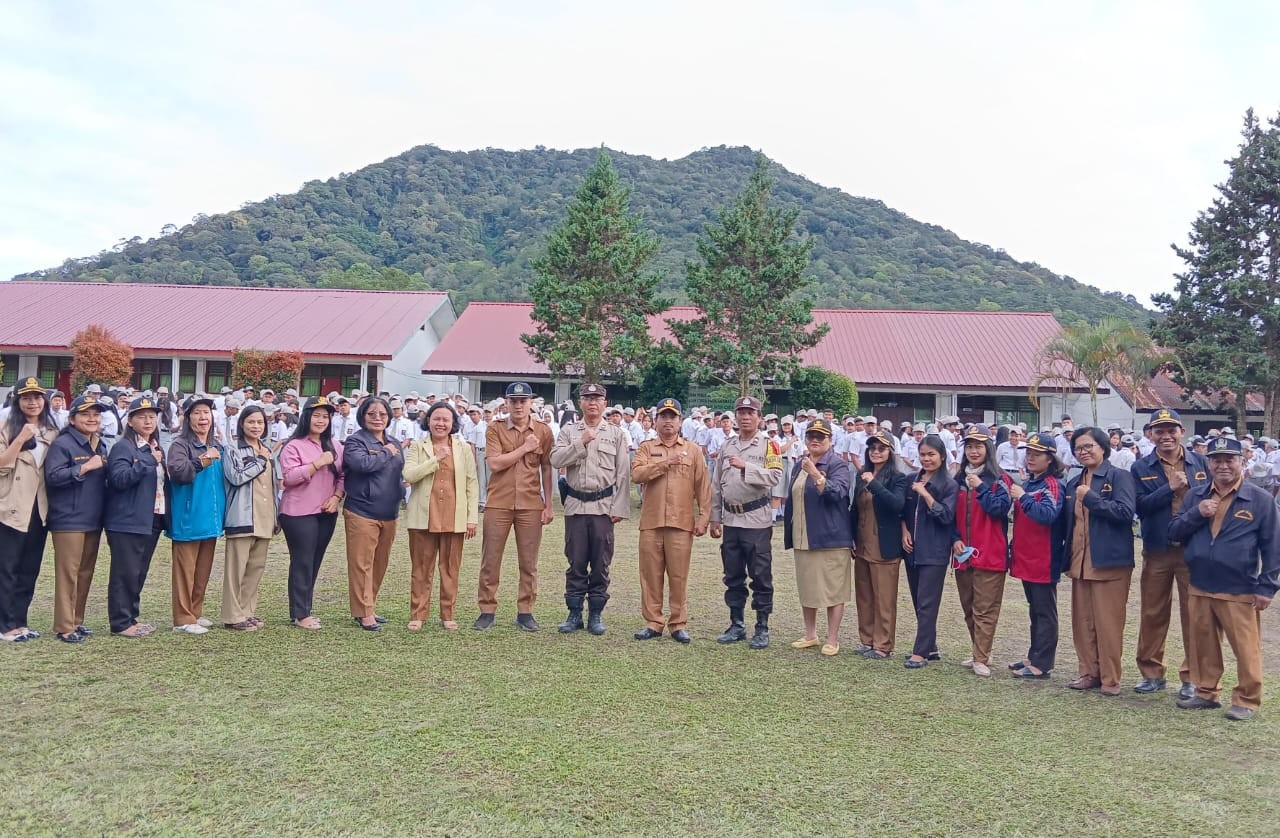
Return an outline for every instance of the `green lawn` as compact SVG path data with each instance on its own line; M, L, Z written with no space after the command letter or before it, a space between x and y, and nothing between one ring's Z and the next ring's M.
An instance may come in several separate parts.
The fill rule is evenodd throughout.
M322 577L316 608L327 628L314 634L287 625L284 540L275 543L262 597L268 628L250 635L215 629L202 638L169 633L168 543L163 540L144 598L144 616L166 629L140 641L105 636L106 542L87 621L100 635L77 648L46 639L0 649L0 702L6 722L0 753L3 834L296 834L300 835L573 834L1276 834L1280 783L1280 705L1274 611L1266 615L1270 701L1251 723L1229 723L1217 712L1178 711L1170 693L1144 698L1131 693L1136 614L1129 623L1125 695L1111 699L1064 689L1075 668L1069 634L1069 583L1059 589L1064 630L1058 675L1049 683L1015 683L1001 665L1025 651L1027 626L1020 585L1010 583L997 643L996 677L982 681L958 665L967 655L967 637L951 583L939 632L946 661L915 671L845 653L831 659L789 648L801 625L789 555L775 539L777 602L773 648L760 653L713 642L725 621L716 542L698 540L691 584L691 645L630 639L640 626L634 524L620 524L607 636L559 636L563 586L562 526L558 518L543 539L539 635L514 629L514 553L508 555L497 628L483 634L471 631L479 540L467 545L457 634L447 634L434 618L419 635L406 631L408 556L402 533L379 608L392 622L381 635L359 631L348 619L340 529ZM49 628L53 556L49 553L33 610L34 628ZM903 581L898 643L906 652L914 629ZM221 579L219 554L206 613L216 621ZM857 643L851 608L844 633L846 651Z

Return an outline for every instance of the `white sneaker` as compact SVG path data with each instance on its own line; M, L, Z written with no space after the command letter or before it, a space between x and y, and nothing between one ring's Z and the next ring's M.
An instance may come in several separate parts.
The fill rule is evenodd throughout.
M204 617L197 618L196 625L201 627L207 629L213 626L213 622Z
M182 633L194 635L200 635L208 633L208 628L195 624L185 624L187 625L174 626L172 630L176 633Z
M980 662L973 662L972 667L974 674L980 677L986 678L991 676L991 670L987 665Z
M960 665L966 668L974 668L975 664L973 658L969 658L962 661Z

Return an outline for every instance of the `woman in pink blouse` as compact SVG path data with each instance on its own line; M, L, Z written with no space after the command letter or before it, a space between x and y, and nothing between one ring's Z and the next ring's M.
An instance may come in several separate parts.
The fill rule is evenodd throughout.
M342 471L342 444L332 438L331 424L334 408L325 400L317 397L307 400L294 433L281 451L280 461L284 487L280 505L279 523L284 533L290 554L288 586L291 619L296 626L310 630L321 629L320 621L312 614L313 590L325 552L334 532L340 503L344 494Z

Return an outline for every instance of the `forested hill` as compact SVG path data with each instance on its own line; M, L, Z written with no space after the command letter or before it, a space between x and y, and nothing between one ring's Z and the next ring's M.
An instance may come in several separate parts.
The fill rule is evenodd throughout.
M179 230L168 226L157 239L134 238L94 257L69 260L60 267L21 275L16 279L36 279L293 286L379 284L452 290L459 307L469 300L527 300L531 274L528 266L598 153L595 149L451 152L424 146L350 174L305 184L299 192L245 205L238 211L197 218ZM816 239L811 270L818 304L824 307L1052 311L1065 323L1117 314L1145 323L1148 313L1131 297L1101 291L1033 264L1018 262L1001 251L965 241L945 229L917 221L876 201L825 188L777 167L776 201L800 208L799 228ZM663 242L657 261L666 271L663 287L680 299L684 276L683 260L695 254L695 238L746 182L755 159L750 149L718 147L670 161L610 152L621 177L633 187L632 206Z

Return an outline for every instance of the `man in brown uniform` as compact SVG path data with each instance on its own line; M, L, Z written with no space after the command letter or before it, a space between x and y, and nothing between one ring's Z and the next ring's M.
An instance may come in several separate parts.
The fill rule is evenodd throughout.
M712 482L712 501L710 532L712 538L724 537L721 553L726 588L725 601L730 611L730 627L716 639L724 645L746 639L744 622L748 574L751 580L752 606L757 615L755 631L749 645L754 649L764 649L770 644L768 620L773 604L771 561L772 517L770 508L771 492L782 477L782 458L773 443L759 430L761 402L753 397L743 396L734 405L739 434L726 441L716 457Z
M502 559L508 536L514 527L519 568L517 627L531 632L539 629L532 612L537 590L537 560L543 526L553 520L551 451L555 443L550 430L544 423L531 421L530 406L533 392L527 383L518 382L508 385L505 392L509 413L507 419L490 422L486 435L486 456L491 475L483 523L482 554L477 598L481 614L474 625L474 630L487 630L494 624Z
M672 397L659 402L656 420L658 439L643 442L637 450L631 471L632 480L645 488L639 528L639 567L642 613L647 626L633 635L638 641L661 637L665 623L675 641L685 644L691 642L687 627L687 586L693 539L706 533L711 513L711 486L704 458L698 445L681 437L681 404ZM670 617L664 623L663 610L664 575L669 584ZM694 502L699 510L695 521Z
M583 627L582 612L584 597L588 606L588 632L601 636L606 630L602 614L608 599L609 571L614 549L614 523L629 517L629 483L630 461L628 431L601 419L606 399L606 387L595 383L586 383L578 391L583 419L563 425L551 454L551 467L567 471L560 484L565 516L565 554L568 560L565 600L570 615L559 627L560 633L570 633Z
M1189 492L1170 527L1170 537L1185 544L1185 556L1190 572L1191 675L1197 693L1176 703L1181 709L1208 709L1220 707L1221 679L1224 669L1220 638L1225 635L1237 659L1237 682L1226 717L1232 720L1247 720L1254 715L1262 700L1261 612L1269 606L1280 585L1280 533L1274 501L1267 491L1244 480L1240 441L1221 436L1208 445L1208 461L1213 483Z

